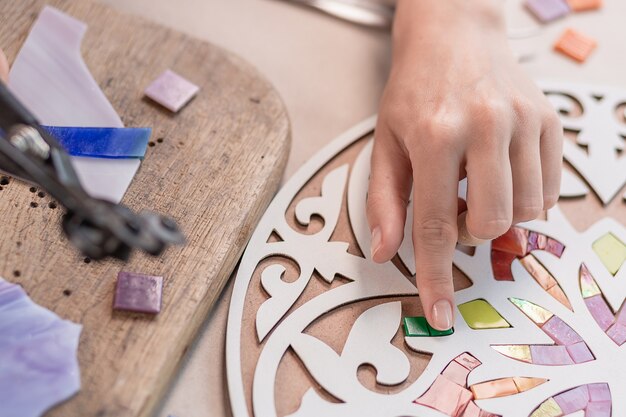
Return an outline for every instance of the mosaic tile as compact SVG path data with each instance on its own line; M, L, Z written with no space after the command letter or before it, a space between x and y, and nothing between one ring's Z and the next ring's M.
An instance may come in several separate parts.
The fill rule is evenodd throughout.
M455 358L455 361L467 368L467 369L471 371L472 370L479 366L481 363L480 361L471 355L467 353L464 353Z
M547 244L545 250L559 258L561 257L564 251L565 247L563 244L551 238L547 238Z
M558 284L552 276L538 260L531 254L530 254L520 259L521 263L524 267L535 280L543 289L547 290Z
M533 364L542 365L551 365L555 366L560 365L570 365L574 363L567 351L565 346L557 345L532 345L530 346L532 361Z
M466 303L460 304L458 307L461 314L468 325L473 329L483 329L506 328L510 327L510 325L486 300L478 299Z
M558 344L563 345L571 345L582 341L581 337L573 329L557 316L554 316L544 324L541 328L547 334Z
M470 370L465 367L457 362L452 360L444 370L441 374L453 382L463 387L466 387L467 377L470 371Z
M526 0L525 4L528 10L530 10L537 19L544 23L550 22L566 15L570 12L569 6L562 0Z
M608 233L596 241L591 245L594 251L611 274L614 275L618 272L620 268L626 259L626 245L611 233Z
M567 351L570 356L575 363L583 363L591 361L595 359L585 342L579 342L574 344L566 346Z
M547 380L542 378L530 377L514 377L513 379L518 391L523 392L527 391L546 382Z
M561 393L553 397L555 401L559 406L564 414L570 414L585 409L589 400L589 394L586 386L581 386Z
M607 330L613 323L615 318L613 313L608 305L604 299L602 295L596 295L591 297L583 299L589 311L596 322L603 331L607 331Z
M570 28L564 32L554 45L554 49L559 52L581 63L585 61L596 47L597 43L595 40Z
M605 333L619 346L623 345L626 341L626 326L619 323L614 323Z
M531 356L530 349L529 345L492 345L493 349L506 356L511 358L530 363L531 361Z
M602 0L566 0L571 10L577 12L593 10L601 8L603 4Z
M516 227L512 227L503 235L492 241L491 246L492 250L496 250L516 255L517 256L523 256L527 254L528 240L528 230Z
M580 279L581 293L584 298L588 298L602 293L600 290L585 264L583 262L580 269Z
M474 399L482 399L493 398L517 394L518 390L513 378L505 378L492 381L489 381L473 385L470 388L474 396Z
M610 401L612 400L609 387L607 383L594 383L588 385L588 389L590 401L595 402Z
M162 294L163 278L159 276L150 276L141 274L126 272L119 272L115 292L114 306L112 307L117 310L122 310L145 313L157 314L161 308L161 300Z
M189 102L199 91L199 87L171 70L166 70L145 89L144 94L151 99L173 112L177 112Z
M549 398L549 399L545 401L532 413L530 417L559 417L563 416L563 413L559 406L553 398Z
M492 248L491 255L491 262L494 278L499 281L514 281L511 269L511 263L518 257L514 254L505 252L493 249Z
M585 410L585 417L611 417L612 401L604 401L600 402L589 402Z
M460 415L472 399L472 393L468 390L458 385L444 377L439 375L435 380L432 386L419 398L415 402L422 405L435 409L449 416L455 416Z
M553 317L553 313L535 304L528 301L516 298L510 298L509 300L514 304L527 316L537 324L541 326L552 317Z
M556 285L547 290L548 295L549 294L558 301L564 306L570 310L572 310L571 304L570 303L567 297L563 291L560 286Z
M430 336L427 321L425 317L405 317L403 320L404 331L406 336L411 337L426 337Z

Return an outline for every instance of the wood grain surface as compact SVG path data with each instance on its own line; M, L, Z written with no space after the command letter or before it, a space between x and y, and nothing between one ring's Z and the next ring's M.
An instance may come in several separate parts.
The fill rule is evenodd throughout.
M78 395L49 412L47 416L66 417L149 416L211 306L232 271L256 223L270 201L280 181L289 150L289 121L278 94L254 69L240 59L216 47L146 21L121 14L99 4L75 0L0 0L0 44L12 62L44 2L59 8L90 25L81 49L86 63L127 126L152 126L154 135L142 166L123 202L134 209L146 208L170 215L179 222L188 238L187 246L170 249L158 259L136 253L129 262L110 261L96 262L82 258L61 234L59 223L61 212L46 195L17 180L0 181L0 212L4 213L0 228L0 274L11 282L20 283L37 303L83 326L78 355L81 367L82 389ZM164 276L163 309L156 317L111 311L116 274L123 270ZM177 71L201 87L199 95L176 116L142 98L142 90L167 67Z

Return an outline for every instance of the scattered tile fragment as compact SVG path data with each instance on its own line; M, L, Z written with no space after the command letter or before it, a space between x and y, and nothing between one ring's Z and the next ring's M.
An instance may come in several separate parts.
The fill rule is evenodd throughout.
M553 398L549 398L549 399L545 401L532 413L530 417L560 417L564 415L558 404Z
M592 247L594 251L611 274L614 275L618 272L622 265L626 260L626 245L611 233L608 233L594 242Z
M193 98L199 92L199 87L171 70L166 70L148 86L144 92L146 96L173 112L177 112Z
M533 364L542 365L571 365L574 363L572 359L569 355L565 346L557 345L532 345L530 346L532 361Z
M525 362L531 363L531 354L529 345L492 345L492 348L505 356Z
M589 349L585 342L581 341L581 342L566 346L567 351L570 356L575 363L583 363L595 360L595 358Z
M479 299L461 304L458 307L461 314L468 325L473 329L483 329L506 328L511 327L509 323L486 301L482 299Z
M508 299L514 304L527 316L537 324L541 326L552 317L553 317L553 313L537 305L526 300L515 298Z
M163 278L159 276L152 276L135 273L125 272L119 272L117 282L113 309L122 310L145 313L157 314L161 308L161 298L162 294Z
M568 346L583 341L581 337L568 325L563 320L556 316L554 316L546 322L541 328L547 334L558 344Z
M554 49L559 52L583 64L597 45L597 42L593 39L568 27L554 45Z
M570 8L564 0L526 0L525 4L528 10L530 10L537 19L544 23L553 21L566 15L570 12Z
M579 386L579 387L563 392L553 397L555 401L565 415L573 413L585 409L589 400L589 394L586 386Z
M601 8L603 4L602 0L566 0L571 10L577 12L593 10Z
M513 378L505 378L472 385L470 388L474 396L474 399L485 399L513 395L518 393L518 390Z
M599 294L594 296L583 299L589 311L594 319L602 330L606 332L609 327L613 324L614 320L614 315L613 313L601 294Z

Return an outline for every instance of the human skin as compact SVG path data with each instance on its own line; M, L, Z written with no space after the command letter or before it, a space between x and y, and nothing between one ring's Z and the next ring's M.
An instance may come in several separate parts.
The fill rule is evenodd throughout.
M381 101L375 135L367 207L368 219L372 233L372 259L377 262L388 262L396 253L403 239L407 207L412 190L414 220L412 235L415 251L417 287L427 320L435 329L449 329L454 323L454 292L452 278L452 260L458 236L457 215L467 209L463 233L468 240L493 239L505 233L513 224L534 219L544 210L553 206L558 198L560 185L563 131L557 115L541 91L522 69L508 46L502 0L398 0L393 30L393 55L390 75ZM468 181L466 205L457 199L458 181L466 176Z

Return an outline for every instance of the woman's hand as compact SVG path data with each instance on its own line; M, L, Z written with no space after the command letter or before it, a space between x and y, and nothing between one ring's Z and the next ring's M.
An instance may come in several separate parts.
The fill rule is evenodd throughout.
M501 0L398 0L394 27L394 47L391 74L381 102L372 158L372 170L368 196L368 218L372 233L372 257L377 262L386 262L395 255L402 241L407 205L412 189L414 203L413 238L417 271L416 280L425 314L432 327L442 330L453 326L454 297L452 277L452 259L457 240L458 180L466 176L468 180L466 231L475 238L492 239L502 235L515 223L534 219L544 210L553 206L558 199L560 184L563 130L557 115L541 91L524 72L508 47Z
M6 83L8 80L9 66L6 57L1 49L0 50L0 80Z

